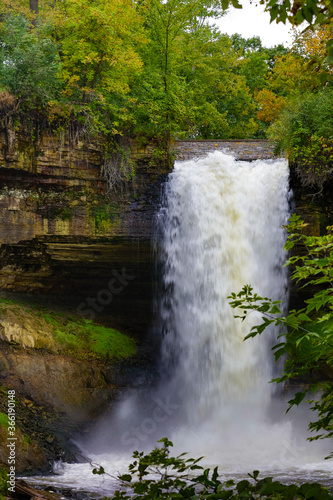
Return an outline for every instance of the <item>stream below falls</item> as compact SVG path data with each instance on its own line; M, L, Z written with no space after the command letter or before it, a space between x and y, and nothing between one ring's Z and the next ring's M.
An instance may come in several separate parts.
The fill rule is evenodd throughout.
M286 160L243 162L218 151L196 161L177 162L165 186L162 205L156 220L159 247L157 257L163 265L163 280L156 294L158 325L156 329L161 337L160 384L145 391L129 391L90 433L90 438L78 443L85 455L112 475L126 472L133 449L150 450L161 436L173 440L175 453L188 452L190 456L205 456L205 463L213 467L218 465L222 477L243 478L255 469L286 482L318 481L329 486L333 470L332 461L323 459L331 450L325 441L307 442L307 424L312 415L304 406L285 414L287 402L293 394L269 382L283 367L275 365L271 349L279 332L273 328L257 338L243 341L252 326L261 321L257 313L252 313L246 321L236 319L227 299L231 292L238 292L247 283L260 295L288 302L288 277L284 263L287 257L283 247L286 236L283 226L288 221L291 200L288 167ZM94 476L90 464L55 464L54 476L29 478L32 483L88 492L88 497L111 495L118 486L117 481L109 476Z

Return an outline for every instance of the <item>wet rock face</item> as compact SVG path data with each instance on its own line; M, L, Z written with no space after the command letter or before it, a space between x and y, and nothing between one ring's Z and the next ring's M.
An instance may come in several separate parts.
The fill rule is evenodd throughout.
M100 176L100 170L102 159L101 149L97 144L85 143L71 139L68 135L65 137L52 135L46 131L40 134L38 141L33 141L22 133L18 133L13 130L8 130L0 133L0 181L8 186L15 185L19 182L21 186L26 188L40 186L62 188L79 188L92 189L98 192L105 192L106 185Z
M109 238L102 243L81 238L64 237L50 238L46 237L25 241L12 245L2 245L0 252L0 287L5 291L55 296L72 307L73 312L87 319L97 320L108 316L111 325L137 331L147 331L152 320L152 309L155 274L151 241L142 239ZM16 334L12 328L13 341ZM27 330L27 345L29 345Z
M290 211L300 216L308 225L305 230L308 235L319 236L326 234L326 227L333 224L333 182L327 183L322 191L319 191L317 187L303 187L300 179L297 175L293 166L291 164L290 171L291 204ZM303 289L302 284L298 284L291 280L290 281L289 296L290 294L289 305L290 310L304 307L304 301L310 298L315 293L316 288L309 286ZM296 245L292 251L292 254L306 254L306 249L302 246ZM289 266L290 273L292 273L292 266Z
M0 289L13 292L53 295L70 302L73 308L86 317L100 316L113 318L116 326L123 326L144 333L152 322L152 298L155 278L153 249L154 220L160 201L161 184L165 181L167 173L158 167L153 168L140 161L137 166L136 180L109 196L99 195L92 191L61 191L63 184L57 184L50 190L37 184L27 189L21 182L21 171L14 167L6 182L0 179ZM117 292L112 289L113 272L132 276L126 283L118 283ZM93 306L88 304L94 300Z
M119 369L113 366L96 362L91 360L87 361L75 359L64 355L50 353L43 351L20 349L2 343L1 347L0 362L1 367L0 380L23 397L32 398L37 405L42 405L48 408L56 408L58 412L62 413L70 419L73 425L79 426L87 423L107 409L108 405L116 396L119 391L124 390L126 386L118 375Z
M37 442L33 440L22 432L20 428L17 428L15 434L16 439L14 448L15 454L15 467L16 473L19 473L44 470L47 465L47 461L43 449L39 446ZM7 446L8 442L8 433L7 428L0 425L0 464L8 465L8 455L9 451Z
M136 168L136 179L121 185L108 197L105 193L105 181L100 177L101 153L95 145L72 144L65 140L59 148L59 138L42 137L38 145L28 144L16 136L11 136L10 147L4 134L0 135L0 294L10 294L12 301L20 297L20 306L5 315L0 314L0 387L14 389L17 395L18 424L24 440L27 434L31 442L28 455L22 456L22 471L46 469L48 462L61 458L67 461L76 459L70 440L78 431L85 429L112 405L127 389L152 383L155 378L153 355L154 345L147 337L153 321L152 305L155 274L153 249L154 218L159 206L161 185L165 180L167 173L162 167L147 167L147 162L140 160ZM41 327L35 319L29 318L23 313L24 300L30 303L37 302L46 307L100 322L134 336L138 339L138 357L124 362L99 361L94 359L78 359L58 350L53 337L45 324ZM0 411L6 412L6 393L0 395Z

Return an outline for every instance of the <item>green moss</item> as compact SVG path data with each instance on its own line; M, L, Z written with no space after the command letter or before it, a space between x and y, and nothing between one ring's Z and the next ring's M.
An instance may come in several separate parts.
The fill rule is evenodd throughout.
M50 315L51 314L44 314L43 317L47 323L53 326L57 327L61 326L62 323L55 317Z
M24 435L24 443L29 444L27 445L31 445L32 443L32 441L29 435L25 434Z
M8 416L5 414L0 412L0 426L5 427L7 428L8 426Z
M54 312L38 305L30 305L24 304L24 309L17 301L13 302L7 299L0 298L0 304L3 303L3 309L4 315L9 309L14 311L16 315L23 311L25 315L33 317L37 325L43 330L47 324L49 329L53 334L55 339L58 344L60 349L77 358L86 358L93 357L99 359L124 359L135 355L135 341L130 337L112 328L109 328L75 316L65 316L62 314ZM24 315L21 320L24 322ZM20 309L16 306L19 305Z
M12 300L1 297L0 298L0 303L2 303L6 305L17 305L18 303L18 301L16 300Z
M110 357L125 358L135 355L135 344L134 340L114 329L104 327L102 326L94 325L91 327L90 344L93 352L99 355Z
M64 204L64 205L56 207L52 207L52 208L49 213L49 216L51 220L58 219L60 219L64 221L69 220L71 220L77 207Z
M55 337L57 341L70 351L76 351L84 348L84 343L80 341L79 337L74 334L64 331L58 329L56 330L55 331Z
M56 340L63 345L70 351L79 354L83 352L92 354L96 357L102 359L123 359L135 355L135 341L129 337L114 329L106 327L102 325L98 325L88 320L78 321L70 320L61 330L57 329L55 333Z
M26 451L28 451L31 444L32 444L32 440L31 440L30 436L29 436L26 434L24 434L23 441L23 449Z
M95 226L96 231L104 231L109 230L112 224L115 220L118 215L116 206L112 204L102 203L92 207L90 214L91 218L94 220Z

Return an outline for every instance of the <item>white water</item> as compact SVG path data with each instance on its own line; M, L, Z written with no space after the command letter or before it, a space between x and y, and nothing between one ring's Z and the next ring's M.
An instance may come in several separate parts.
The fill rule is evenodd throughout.
M232 292L238 292L244 284L251 284L258 294L276 299L285 298L287 278L283 269L285 232L282 228L288 217L288 170L286 161L237 162L230 156L215 152L202 160L176 163L174 171L170 176L166 191L166 203L159 216L163 231L164 293L160 308L160 319L163 329L162 360L164 381L156 393L150 394L152 401L139 410L141 396L129 398L117 408L114 417L96 431L96 440L105 441L110 428L116 428L122 443L149 448L149 438L168 436L175 444L175 452L187 451L194 455L204 455L211 466L219 465L222 473L240 476L257 469L276 477L305 480L328 479L332 469L331 463L322 460L327 452L319 443L305 443L307 418L303 409L294 414L294 420L285 417L286 404L274 393L275 385L267 383L272 378L274 363L270 349L278 332L266 332L259 338L243 341L250 328L261 319L253 313L248 321L235 320L226 297ZM52 481L91 491L115 491L115 483L111 478L89 475L89 465L67 465ZM93 457L107 470L123 472L129 455L125 451Z
M286 274L283 270L285 231L281 228L288 220L288 168L285 160L272 163L261 161L254 163L236 162L231 156L215 153L204 160L178 163L169 179L164 225L164 246L166 257L165 288L173 288L161 310L166 333L163 345L163 359L166 366L172 365L176 354L180 361L173 379L175 390L181 392L183 403L190 421L200 424L207 419L212 424L212 415L229 420L243 406L257 408L261 414L270 399L271 387L266 382L271 378L273 362L268 348L269 336L251 341L242 342L252 325L262 321L254 312L246 323L234 319L235 311L231 309L227 297L232 292L239 292L244 284L251 284L258 294L276 299L286 297Z
M168 391L179 401L186 428L181 426L171 435L178 451L186 450L209 457L209 462L223 464L224 470L276 467L306 463L319 453L314 444L306 446L304 417L299 414L297 429L284 416L285 407L280 398L272 398L276 387L268 382L273 376L274 360L270 347L276 343L278 331L273 329L254 339L243 341L253 325L261 323L261 316L253 312L245 322L234 318L235 310L231 309L227 297L232 292L239 292L244 284L250 284L260 296L286 300L287 288L287 275L283 266L286 256L283 247L286 235L282 226L287 223L289 214L288 169L287 162L283 160L273 161L239 162L221 153L213 153L203 160L176 163L167 187L167 203L162 215L164 230L165 287L167 291L162 307L162 321L164 325L163 360L165 366L172 374Z

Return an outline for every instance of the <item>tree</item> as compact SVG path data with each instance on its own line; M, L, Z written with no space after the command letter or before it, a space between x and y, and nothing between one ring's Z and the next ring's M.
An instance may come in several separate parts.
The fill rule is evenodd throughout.
M83 105L92 96L98 99L103 99L107 93L115 92L121 94L128 92L130 78L142 69L142 62L134 47L138 47L145 41L141 21L131 0L109 0L105 1L97 0L92 1L82 0L65 0L58 5L55 27L55 37L60 46L60 53L62 64L61 78L65 81L67 95L76 96Z
M207 46L212 42L214 30L208 26L207 19L221 14L221 9L217 8L218 2L214 1L192 0L188 1L180 0L144 0L140 6L140 11L145 20L145 26L149 42L141 51L141 57L145 62L144 73L136 79L132 94L137 101L137 108L134 112L137 118L134 131L156 137L163 147L168 147L170 136L180 134L191 126L194 116L200 114L199 109L203 110L207 103L202 100L202 89L200 95L197 94L197 105L193 110L193 95L198 88L190 87L188 78L190 73L195 73L195 77L191 79L191 83L195 86L196 77L202 65L202 58ZM215 109L209 108L218 123L222 125L223 119Z
M45 107L50 100L59 98L61 90L61 84L57 76L60 66L58 54L56 45L47 37L40 37L36 30L31 31L29 21L22 15L11 15L4 20L0 28L1 45L0 50L0 71L1 85L15 96L20 105L31 109Z
M285 106L285 99L283 96L279 96L275 95L272 91L266 88L259 91L255 93L255 99L258 104L259 109L257 113L258 119L269 124L273 122L281 113Z
M255 104L245 77L239 74L240 57L233 47L229 36L220 34L217 29L207 23L207 18L220 14L214 10L214 4L193 0L186 2L179 0L170 0L166 2L154 0L145 11L145 22L149 43L141 50L141 56L145 63L143 73L138 77L131 92L136 101L132 110L136 117L134 132L159 138L161 143L168 143L170 136L188 138L208 138L251 137L258 127L253 117L255 108Z
M234 317L243 319L254 310L261 313L263 322L253 327L245 339L251 338L262 333L271 324L278 326L282 325L287 329L279 335L280 341L273 348L276 361L282 356L286 356L283 375L274 381L282 382L295 377L305 378L312 392L320 391L319 399L309 401L312 407L318 414L318 420L309 424L310 430L320 433L310 439L333 438L333 379L316 377L316 372L325 373L325 368L333 368L333 287L332 283L333 271L333 226L327 228L327 234L323 236L308 236L305 232L306 225L297 215L293 215L289 221L288 230L289 235L285 247L288 251L300 245L307 251L304 255L297 254L289 258L286 265L293 266L292 278L303 288L309 288L314 291L301 309L290 311L287 316L282 316L279 306L280 300L275 301L258 296L249 285L244 286L241 292L231 294L229 298L231 307L238 309L239 313ZM294 405L298 405L305 399L307 390L297 392L293 399L289 401L289 409Z
M269 130L269 137L276 142L276 149L287 153L290 161L294 166L304 186L314 186L322 190L326 181L332 178L333 172L333 104L333 90L331 86L326 86L316 92L307 91L289 98L278 120L272 124Z
M269 11L271 22L275 21L285 23L287 19L293 26L300 26L305 20L311 28L320 25L324 26L330 23L333 16L333 3L329 0L296 0L292 2L288 1L279 2L279 0L260 0L260 3L266 5L266 10ZM333 65L333 41L331 36L330 38L326 43L326 62ZM238 3L238 0L221 0L221 2L223 9L227 9L231 5L237 8L242 8L241 4Z
M39 10L38 0L29 0L30 11L31 11L33 17L32 19L32 23L36 28L37 24L37 21Z

